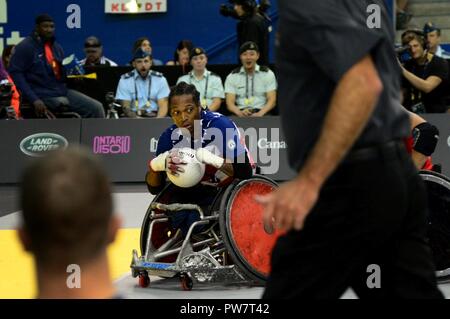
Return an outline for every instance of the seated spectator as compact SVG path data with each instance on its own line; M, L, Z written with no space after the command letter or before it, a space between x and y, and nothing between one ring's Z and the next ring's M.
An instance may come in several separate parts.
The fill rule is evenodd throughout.
M107 58L103 54L103 47L101 42L98 38L94 36L90 36L85 40L84 47L84 51L87 57L79 62L84 66L118 66L115 62Z
M9 45L3 50L2 55L2 60L4 68L7 69L9 68L10 60L11 56L14 54L15 46L16 45Z
M161 73L151 70L152 62L152 57L146 52L139 48L135 53L132 61L135 69L121 76L116 93L116 99L120 100L126 117L134 118L139 117L166 117L168 110L168 98L170 91L167 80Z
M64 57L63 49L55 39L55 24L52 18L48 15L44 14L37 17L36 19L34 32L15 47L15 51L11 58L9 72L20 93L25 100L33 105L37 116L54 118L53 113L65 110L78 113L82 117L97 117L101 118L105 116L103 105L99 102L79 92L73 90L67 89L65 81L65 72L62 66L62 61Z
M193 43L189 40L183 40L178 43L178 44L174 54L174 59L173 61L169 61L165 64L171 66L178 65L176 66L181 66L183 70L183 74L187 73L187 66L189 65L190 59L190 53L194 47Z
M4 61L0 61L0 85L7 85L11 87L12 96L10 101L7 106L12 106L14 111L14 115L8 114L2 114L4 112L8 112L6 111L2 111L2 113L0 113L0 117L6 116L6 117L18 119L21 118L21 115L19 107L20 105L20 95L12 79L4 67L3 62ZM4 101L0 101L0 103L4 104ZM1 104L0 104L0 106L6 106Z
M402 73L404 78L403 85L404 96L403 103L407 109L415 113L442 113L447 111L445 100L447 94L446 89L446 85L448 77L448 65L447 61L426 51L425 44L425 39L417 33L410 32L403 37L403 45L409 45L412 59L401 65Z
M163 62L160 60L153 58L153 52L151 43L148 37L141 37L135 41L134 46L133 44L132 54L134 54L138 48L140 48L144 51L148 53L152 56L153 61L153 65L158 66L163 65Z
M193 68L193 69L189 74L182 76L178 79L177 83L184 82L189 84L193 84L200 93L201 105L203 109L208 109L214 112L218 111L225 96L224 91L223 84L220 76L207 70L206 67L208 60L206 53L202 48L194 48L190 54L190 62Z
M113 242L121 222L113 213L113 204L111 192L111 185L101 164L86 151L74 149L56 151L36 160L27 168L23 177L20 199L22 224L18 230L19 237L24 249L32 254L35 262L37 282L38 298L48 299L73 298L86 299L117 298L110 274L106 247Z
M228 110L239 117L252 116L260 117L266 115L275 107L276 99L277 82L274 74L267 66L260 66L256 63L259 57L259 50L257 45L253 42L246 42L240 48L240 57L242 66L232 71L227 77L225 83L226 102Z
M424 27L423 31L424 35L426 38L428 48L428 52L429 52L439 57L446 59L450 59L450 52L448 52L444 51L440 44L441 44L441 30L436 25L431 22L428 22Z

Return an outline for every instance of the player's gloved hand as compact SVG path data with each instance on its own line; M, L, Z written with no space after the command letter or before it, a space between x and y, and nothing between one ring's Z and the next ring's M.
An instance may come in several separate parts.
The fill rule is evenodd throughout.
M182 167L182 166L188 164L184 161L183 161L179 154L177 149L172 149L169 153L166 159L166 166L172 175L177 176L181 173L185 172L185 171Z
M200 148L196 150L196 156L198 160L199 161L205 164L213 166L218 169L219 169L224 165L225 161L223 158L214 154L205 148Z
M152 170L156 172L165 171L166 167L166 160L169 155L169 152L167 151L163 153L162 153L156 157L152 160L151 160L149 165Z

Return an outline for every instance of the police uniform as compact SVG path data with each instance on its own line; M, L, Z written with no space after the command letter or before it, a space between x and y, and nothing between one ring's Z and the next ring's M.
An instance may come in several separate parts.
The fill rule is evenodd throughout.
M193 70L186 75L182 76L177 80L177 84L183 82L194 85L200 94L200 99L202 106L204 109L208 107L212 104L214 98L225 98L223 84L221 78L216 74L206 69L202 79L197 79Z
M157 101L169 97L170 89L166 79L162 73L150 70L146 78L143 78L135 68L134 70L122 75L119 82L116 95L116 99L120 100L131 101L130 109L133 111L138 113L143 112L149 113L158 111L158 106ZM135 58L143 58L149 56L141 52L143 50L137 50L143 54L139 56L137 51Z
M257 64L253 75L249 76L243 67L237 68L228 75L225 82L225 93L230 94L236 94L236 104L238 108L242 110L248 108L258 110L262 109L267 102L267 98L266 93L277 90L277 82L274 74L267 66L260 66Z
M428 33L430 33L436 31L439 33L441 32L441 29L437 27L434 23L430 22L429 22L425 24L423 31L424 36L427 37ZM440 44L439 46L438 44L436 51L434 55L445 59L450 59L450 52L445 51Z
M177 80L177 84L183 82L194 85L200 94L200 100L201 104L204 109L211 106L214 98L218 98L225 99L223 84L221 79L218 75L214 73L209 71L205 68L202 79L197 79L193 70L186 75L182 76ZM192 61L193 58L202 54L206 56L206 53L204 49L199 47L193 48L190 53L190 60Z

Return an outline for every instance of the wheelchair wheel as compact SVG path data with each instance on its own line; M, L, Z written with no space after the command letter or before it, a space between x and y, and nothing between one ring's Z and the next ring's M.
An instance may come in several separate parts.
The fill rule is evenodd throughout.
M169 223L160 223L156 224L155 223L152 241L153 245L157 248L166 242L170 237L167 236L167 231L171 230ZM147 246L147 238L149 230L149 226L151 221L151 205L149 205L146 213L142 223L140 235L140 241L141 255L145 254ZM158 202L167 204L169 202L170 188L174 188L173 184L169 183L159 194L155 196L152 202ZM174 236L174 232L172 229L172 233Z
M427 191L429 212L428 219L428 237L434 260L437 272L438 281L445 281L450 279L450 179L441 174L431 171L421 171L420 174L425 183Z
M277 186L275 182L263 176L256 175L251 179L233 182L226 190L221 201L221 211L219 222L221 232L225 245L232 260L245 274L250 279L260 283L265 281L270 271L270 253L280 233L278 232L271 234L265 232L262 221L263 207L254 200L254 196L267 194L273 191Z

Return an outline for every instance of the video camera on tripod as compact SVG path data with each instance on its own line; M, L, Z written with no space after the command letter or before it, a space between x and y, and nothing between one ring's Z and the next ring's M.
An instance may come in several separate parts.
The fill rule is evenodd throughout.
M12 89L13 85L6 79L0 81L0 119L12 120L17 118L16 112L15 111L11 104L11 100L13 95L13 91Z
M120 104L116 103L114 92L108 92L105 96L105 100L108 108L107 111L106 118L111 119L111 118L115 119L119 119L119 115L122 111L122 107Z

